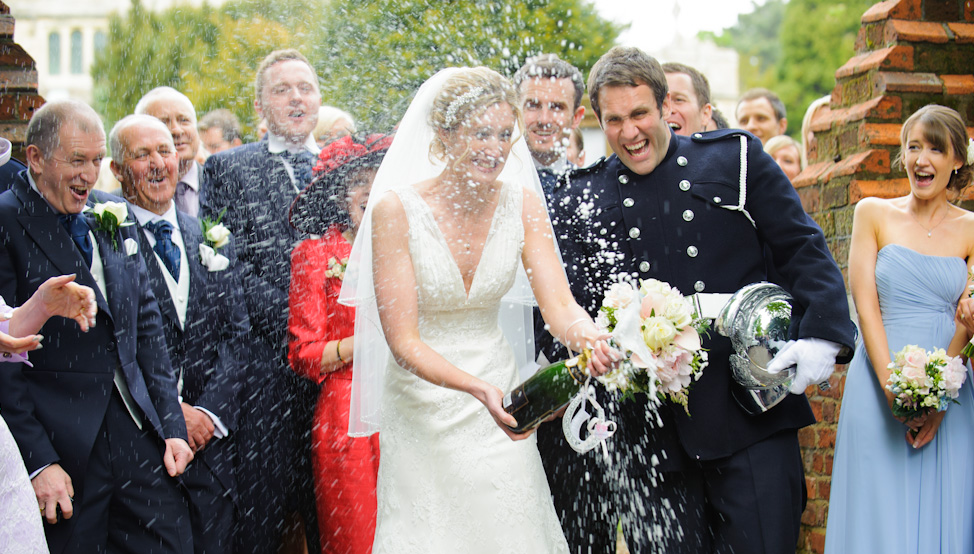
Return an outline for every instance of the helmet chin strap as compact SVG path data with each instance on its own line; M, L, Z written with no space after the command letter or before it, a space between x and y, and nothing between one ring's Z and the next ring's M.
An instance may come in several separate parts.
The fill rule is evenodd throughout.
M572 449L581 454L588 452L600 445L607 464L611 465L611 460L608 453L606 442L617 430L617 424L613 421L606 419L605 411L596 399L595 388L590 384L592 376L588 376L580 391L570 402L563 417L563 430L565 437ZM586 406L589 402L597 415L593 416L586 411ZM588 436L584 439L580 438L583 426L588 432Z

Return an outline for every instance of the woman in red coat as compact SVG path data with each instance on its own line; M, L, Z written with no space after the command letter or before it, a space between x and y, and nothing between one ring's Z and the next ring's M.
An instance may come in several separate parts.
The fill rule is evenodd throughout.
M376 516L376 481L379 462L378 434L354 439L347 435L354 345L354 309L337 303L352 242L365 209L372 181L381 159L391 142L391 137L372 135L360 143L349 135L331 143L321 152L312 184L296 198L290 213L290 223L301 231L322 236L302 241L293 251L289 303L289 358L293 369L302 376L322 385L315 408L312 444L316 500L322 553L360 554L371 552Z

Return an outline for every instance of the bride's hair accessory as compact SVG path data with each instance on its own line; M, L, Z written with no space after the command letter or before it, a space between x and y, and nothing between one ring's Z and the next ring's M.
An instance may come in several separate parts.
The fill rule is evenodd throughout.
M974 139L969 138L968 142L966 159L967 165L974 165Z
M451 102L446 111L445 116L445 124L447 129L453 128L457 122L456 119L457 112L459 108L468 103L483 95L485 91L482 87L476 87L459 96Z

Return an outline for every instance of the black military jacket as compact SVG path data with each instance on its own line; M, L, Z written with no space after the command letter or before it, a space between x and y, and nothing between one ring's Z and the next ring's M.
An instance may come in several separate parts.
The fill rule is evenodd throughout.
M594 315L600 305L603 292L620 276L666 281L686 295L696 292L731 293L750 283L769 280L769 275L795 297L793 336L800 338L817 337L844 345L840 363L851 358L856 332L850 317L842 275L830 253L822 231L804 211L792 185L753 135L739 130L725 130L685 137L672 134L667 154L657 168L648 175L633 174L614 154L590 167L573 172L556 187L550 211L570 282L578 302ZM689 394L689 417L680 406L665 405L656 417L643 396L617 404L621 437L614 441L618 454L640 465L661 463L663 469L682 467L692 459L709 460L724 457L784 429L796 429L815 422L806 397L793 395L765 414L753 417L742 410L731 395L732 379L728 361L731 350L729 340L712 331L703 346L709 350L709 366ZM742 187L746 197L741 210ZM743 170L745 187L739 186Z

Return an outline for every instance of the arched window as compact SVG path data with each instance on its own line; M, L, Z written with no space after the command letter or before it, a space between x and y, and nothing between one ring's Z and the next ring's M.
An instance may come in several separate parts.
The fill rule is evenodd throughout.
M71 32L71 74L79 74L83 73L82 38L82 34L80 30L76 30Z
M93 41L94 51L96 55L104 50L107 44L107 37L104 31L99 30L95 32Z
M53 75L60 74L61 70L61 35L57 32L51 32L49 35L49 73Z

